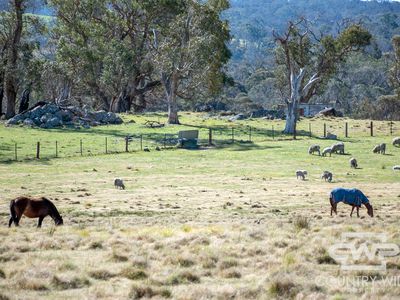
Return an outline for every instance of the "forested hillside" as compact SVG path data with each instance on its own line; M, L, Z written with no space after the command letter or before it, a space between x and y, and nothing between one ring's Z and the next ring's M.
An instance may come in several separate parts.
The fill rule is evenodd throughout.
M360 104L369 104L377 100L379 96L393 93L393 89L389 83L388 74L392 61L392 37L400 33L400 3L389 1L331 0L298 0L294 1L278 0L231 0L231 9L224 15L229 21L233 38L231 44L232 56L229 66L229 74L233 77L237 84L236 88L229 90L228 96L232 97L236 94L239 101L247 97L265 106L270 107L282 102L281 96L275 87L273 70L275 61L274 51L275 45L272 34L275 29L278 33L284 30L289 20L295 20L301 17L306 17L316 33L330 34L334 35L349 22L360 23L372 33L373 39L371 44L364 53L353 55L346 64L341 65L338 72L327 86L326 92L311 101L316 102L332 102L341 104L343 110L354 115L365 116L364 112L359 110Z

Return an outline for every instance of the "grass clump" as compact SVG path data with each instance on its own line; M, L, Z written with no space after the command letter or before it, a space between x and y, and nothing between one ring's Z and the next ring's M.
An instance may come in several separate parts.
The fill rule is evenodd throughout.
M296 230L299 231L303 229L309 229L310 227L310 223L309 219L305 216L296 216L293 221L293 224Z
M124 277L131 280L139 280L146 279L148 276L146 272L140 269L132 268L133 267L129 267L124 269L120 272L120 276Z
M173 275L167 280L167 284L172 285L176 285L194 283L198 283L200 282L200 278L196 275L188 271L186 271L181 273Z
M99 241L95 241L93 242L89 245L89 249L103 249L103 244Z
M0 270L0 277L1 279L5 279L6 277L6 276L5 272L1 269Z
M73 289L82 288L90 285L90 281L87 278L83 277L79 277L65 278L58 276L55 275L52 279L52 285L56 288L54 289L62 290Z
M324 248L319 248L317 251L317 255L316 259L319 265L320 264L337 264L335 260L329 255L328 251Z
M0 300L8 300L11 299L7 296L1 293L0 294Z
M277 297L288 298L292 297L296 294L297 290L297 288L295 284L294 283L287 279L275 279L270 285L268 289L268 293L273 297Z
M229 259L221 261L220 266L219 264L219 268L223 270L224 269L232 268L233 267L237 267L238 265L238 264L237 260L232 259Z
M152 297L158 296L164 298L170 298L172 294L170 290L163 288L157 288L146 286L142 286L134 285L131 289L130 293L129 294L129 299L154 298Z
M107 280L115 276L116 275L112 273L107 270L101 269L97 270L94 270L89 272L89 276L95 279L100 280Z

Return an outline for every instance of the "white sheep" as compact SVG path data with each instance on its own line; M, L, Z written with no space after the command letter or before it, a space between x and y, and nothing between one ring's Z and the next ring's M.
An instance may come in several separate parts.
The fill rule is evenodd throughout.
M335 144L331 146L332 151L330 152L334 153L338 153L339 152L340 154L344 154L344 143L342 142L340 142Z
M358 166L357 160L355 158L351 158L349 161L350 165L351 168L355 168L355 170Z
M372 152L375 153L385 154L386 148L386 144L384 143L380 143L382 144L377 145L373 148Z
M333 174L332 173L328 171L324 171L321 177L321 179L324 179L326 181L331 182L333 177Z
M400 137L395 137L397 138L394 138L392 142L393 146L400 146Z
M116 178L114 181L114 185L116 188L120 188L125 189L125 186L122 179Z
M331 147L327 147L325 148L324 148L322 152L322 156L326 156L329 152L329 154L331 157L332 149Z
M299 176L302 180L305 180L305 176L308 174L306 170L297 170L296 173L296 177L298 180Z
M320 146L318 145L312 145L311 147L310 145L308 152L309 154L313 154L314 152L318 152L318 155L322 155L320 153Z
M393 171L399 170L400 172L400 165L396 165L394 166L393 166L392 170L393 168Z

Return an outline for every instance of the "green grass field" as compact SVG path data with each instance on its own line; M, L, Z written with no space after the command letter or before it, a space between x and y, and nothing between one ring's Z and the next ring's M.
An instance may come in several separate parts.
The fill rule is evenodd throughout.
M93 299L162 298L185 299L269 299L273 298L320 299L396 299L400 292L400 286L384 284L382 276L399 276L400 256L387 258L387 271L384 275L372 272L344 273L327 252L330 245L338 241L342 232L385 232L390 242L399 244L400 188L400 172L393 172L392 166L400 164L400 149L391 145L392 137L400 135L398 122L393 125L394 136L390 135L388 122L374 122L374 137L370 137L369 122L343 119L304 119L297 127L305 136L311 123L313 137L299 136L297 140L281 135L282 121L251 120L232 122L186 113L181 120L185 125L151 129L144 126L146 120L165 120L162 114L123 117L136 123L76 130L47 130L0 126L0 180L2 191L0 206L0 299ZM37 220L22 218L19 228L7 228L10 200L18 195L47 196L53 200L64 219L65 226L55 228L50 218L46 218L41 229L35 229ZM203 147L198 150L165 149L154 151L164 136L193 126L212 127L216 147ZM358 187L368 195L375 210L375 218L368 218L365 208L360 210L361 218L349 217L350 207L340 203L337 216L330 218L329 191L336 186ZM322 135L324 122L328 131L337 134L345 144L346 155L323 157L307 154L308 146L317 143L323 148L335 142L317 138ZM125 146L123 139L127 134L147 136L142 144L150 147L150 152L142 152L137 138L130 145L131 153L104 154L104 143L107 136L110 152L124 152ZM363 286L338 284L334 279L364 275L370 279ZM388 143L386 155L372 154L372 146L382 142ZM334 173L333 183L325 182L319 178L325 169ZM306 169L309 175L306 181L297 180L294 173L298 169ZM118 177L125 180L126 190L114 189L113 180ZM43 160L34 159L36 141L41 141ZM58 140L61 158L55 159L52 145ZM360 169L350 169L348 160L356 156ZM201 143L207 144L208 129L200 129ZM349 138L343 138L345 121L349 122ZM13 160L14 143L18 145L18 162ZM236 131L234 144L229 140L232 126ZM84 157L80 156L79 141L84 140ZM252 143L248 142L249 136L248 126L252 127Z

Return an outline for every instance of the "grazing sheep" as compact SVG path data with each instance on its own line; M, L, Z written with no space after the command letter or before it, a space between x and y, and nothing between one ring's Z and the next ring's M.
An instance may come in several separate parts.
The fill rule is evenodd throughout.
M321 179L324 179L326 181L331 182L333 177L333 174L332 173L328 171L324 171L321 177Z
M326 156L329 152L329 154L331 157L332 149L331 147L327 147L325 148L324 148L322 152L322 156Z
M381 143L380 146L381 153L380 151L381 154L385 154L386 150L386 144L385 143Z
M344 154L344 143L340 142L335 144L331 146L332 151L330 152L334 153L337 153Z
M394 138L392 142L393 146L400 146L400 137L395 137L397 138Z
M393 166L393 171L399 170L400 172L400 165L397 165Z
M306 170L297 170L296 173L296 177L298 180L299 176L302 180L305 180L305 176L308 174Z
M114 181L114 185L116 188L120 188L125 189L125 186L122 179L116 178Z
M384 143L380 143L382 144L377 145L373 148L372 152L375 153L385 154L386 148L386 144Z
M311 147L310 145L308 152L309 154L313 154L314 152L318 152L318 155L322 155L320 153L320 146L318 145L312 145Z
M355 170L358 166L357 161L355 158L351 158L349 161L350 165L351 168L355 168Z

